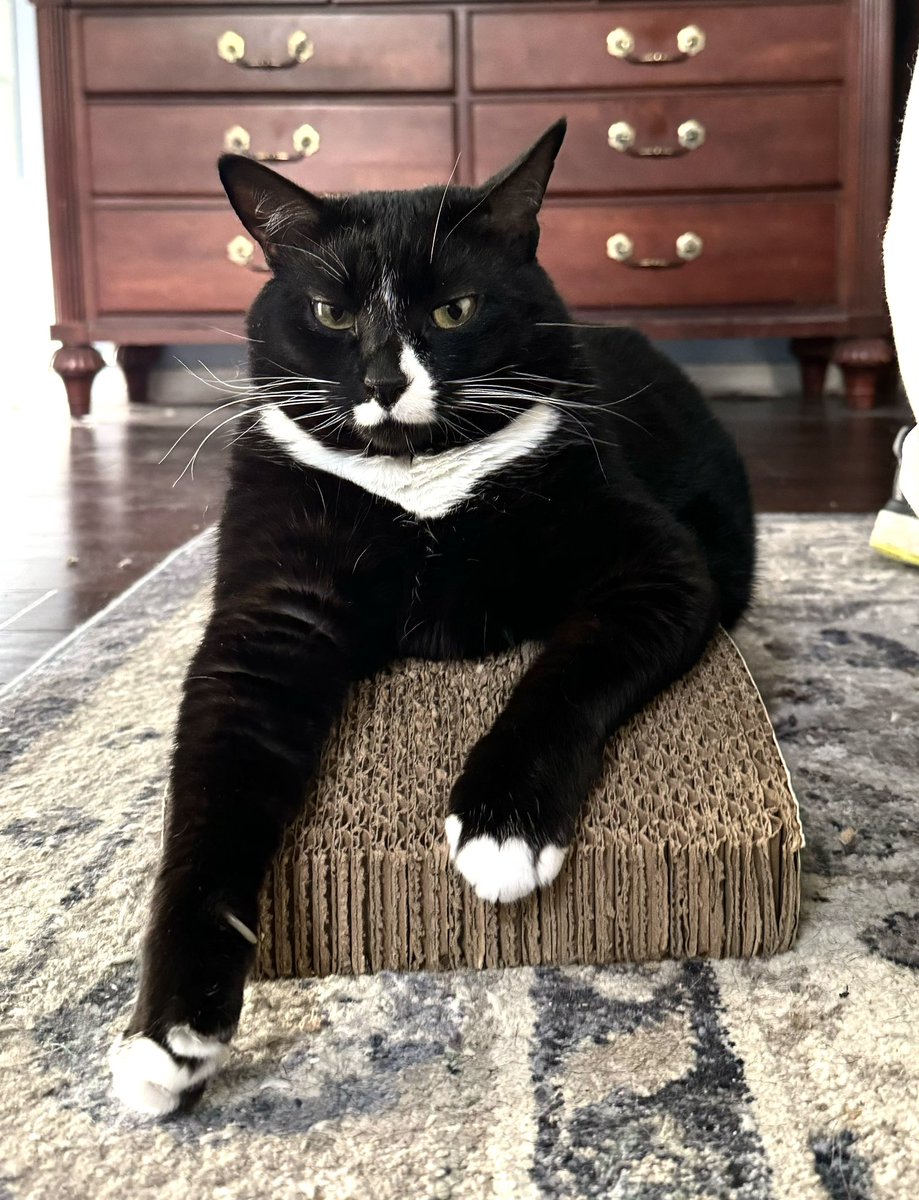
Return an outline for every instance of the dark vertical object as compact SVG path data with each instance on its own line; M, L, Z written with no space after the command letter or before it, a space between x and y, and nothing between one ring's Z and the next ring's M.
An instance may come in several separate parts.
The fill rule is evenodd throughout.
M794 338L791 342L791 351L798 358L801 374L803 396L809 400L819 400L823 397L826 375L834 346L833 340L826 338Z
M873 408L882 390L883 383L889 379L889 369L894 359L892 343L889 337L877 338L858 338L841 341L834 350L833 360L843 370L848 406L856 411Z
M90 401L92 384L95 377L105 364L101 356L93 345L73 345L65 344L55 352L52 361L53 368L64 381L71 417L78 418L88 415L90 408Z
M123 372L126 382L129 402L133 404L148 403L148 384L150 371L161 354L162 346L136 345L120 345L116 353L116 360Z
M78 418L89 414L92 380L105 363L91 343L84 306L83 244L80 214L74 125L79 99L72 73L72 15L63 5L38 5L37 27L41 73L42 108L50 235L56 318L50 334L64 343L54 356L51 364L64 381L71 417Z
M854 311L850 338L838 344L832 358L843 370L849 407L857 410L873 408L894 356L886 312L881 251L883 233L889 209L890 184L890 132L892 116L893 62L893 5L875 0L858 0L853 7L849 44L851 85L849 99L851 140L848 169L852 179L852 214L844 233L846 272L845 302ZM885 316L885 327L881 330L867 315L878 311Z

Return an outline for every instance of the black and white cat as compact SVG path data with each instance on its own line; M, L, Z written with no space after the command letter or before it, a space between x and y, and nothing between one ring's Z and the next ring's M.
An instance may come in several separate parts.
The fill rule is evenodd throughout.
M685 376L633 330L576 325L536 259L539 207L566 127L560 121L512 166L480 188L452 187L317 198L244 156L221 158L220 175L232 204L274 270L248 317L254 397L233 450L210 621L187 675L177 731L162 858L155 885L135 1011L112 1056L116 1094L138 1110L160 1115L192 1103L228 1053L253 955L258 891L283 831L300 807L308 779L352 682L401 657L480 657L533 638L545 644L492 729L473 749L452 791L444 826L454 866L482 898L511 902L556 878L610 733L699 659L718 622L733 625L748 603L755 554L746 472L731 441Z

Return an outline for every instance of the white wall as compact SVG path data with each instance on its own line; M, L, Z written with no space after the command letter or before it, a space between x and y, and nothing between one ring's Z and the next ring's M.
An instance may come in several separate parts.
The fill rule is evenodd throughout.
M5 342L14 351L4 356L5 383L8 388L10 368L17 385L25 387L37 368L45 369L53 349L47 329L54 318L44 174L35 13L28 0L0 0L0 203L0 231L3 267L0 271L0 308Z

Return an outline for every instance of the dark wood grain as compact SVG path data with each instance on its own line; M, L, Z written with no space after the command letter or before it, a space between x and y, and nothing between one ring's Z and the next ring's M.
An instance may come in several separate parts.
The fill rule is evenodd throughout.
M217 518L224 485L223 449L212 440L197 460L194 473L175 482L204 433L219 417L203 422L163 464L160 460L180 433L206 409L172 410L146 407L103 414L91 423L50 423L44 403L14 425L12 439L0 447L0 500L9 514L16 505L17 518L4 526L4 558L0 589L0 685L11 679L78 625L87 620L163 559L168 553ZM15 464L28 462L27 472Z
M604 99L515 103L479 103L474 106L475 182L483 182L556 120L563 106L569 124L564 150L549 182L551 193L596 193L714 191L833 186L840 180L840 90L834 87L824 89L750 92L694 91L626 92ZM607 134L612 124L625 121L635 130L635 148L661 147L679 152L673 157L636 157L610 147ZM702 123L706 139L699 148L682 154L676 130L689 119Z
M453 85L452 23L448 13L322 13L282 9L269 14L251 14L229 3L222 12L188 15L91 15L84 23L85 77L88 92L218 92L223 93L310 92L448 91ZM217 53L217 40L229 30L245 38L247 58L285 60L289 36L296 31L306 31L315 46L311 59L284 70L253 70L223 60Z
M291 153L294 149L292 133L306 122L319 134L319 150L294 164L272 163L272 167L305 187L318 191L419 187L448 177L456 157L453 140L453 109L449 104L262 104L200 101L193 104L91 104L89 112L93 190L98 195L222 195L214 162L227 148L227 132L238 126L249 132L253 153ZM404 156L394 155L392 147L412 147Z
M685 306L766 303L805 304L833 301L836 288L835 237L836 204L832 199L799 200L776 197L769 201L668 201L655 204L620 202L576 207L552 202L543 209L540 256L567 301L574 306L599 307L606 305L655 308L677 293ZM684 232L696 233L703 240L702 256L670 270L633 268L606 257L607 238L622 231L634 241L634 260L647 257L678 262L675 241Z
M737 84L839 80L844 76L845 8L840 2L788 6L783 4L712 6L703 4L625 5L592 12L536 11L476 12L473 18L473 82L477 90L531 90L536 79L546 89L665 87L707 84ZM613 28L625 28L634 36L636 53L675 52L678 31L691 23L701 28L707 40L703 50L691 58L668 64L636 65L607 53L607 35Z
M129 208L98 208L95 221L95 243L100 266L97 303L100 312L164 312L184 311L237 312L248 307L267 278L265 274L230 261L227 249L230 242L244 233L234 213L225 204L208 209L183 208L157 209L138 204ZM261 251L256 246L253 263L265 265Z

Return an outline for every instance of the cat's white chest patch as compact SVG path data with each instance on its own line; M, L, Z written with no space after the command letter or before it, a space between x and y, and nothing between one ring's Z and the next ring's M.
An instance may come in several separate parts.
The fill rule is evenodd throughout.
M538 404L525 411L496 433L472 443L433 454L424 454L413 457L369 456L328 447L275 406L268 406L260 413L264 431L299 462L346 480L381 498L391 501L416 516L430 519L443 517L471 496L479 483L513 461L534 451L554 432L560 421L558 413L548 404Z

